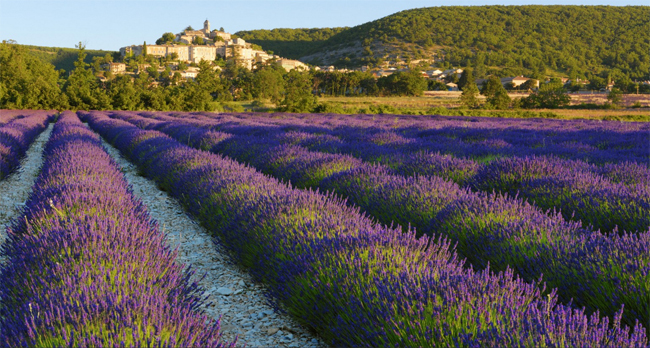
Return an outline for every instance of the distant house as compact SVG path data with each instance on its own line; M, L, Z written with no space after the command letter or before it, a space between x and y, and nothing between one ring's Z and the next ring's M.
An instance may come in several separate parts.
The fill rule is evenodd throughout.
M519 87L531 79L526 77L520 76L516 76L518 77L510 77L502 78L501 80L501 84L505 87L506 85L511 83L514 88L518 88ZM536 82L536 87L539 87L539 81Z
M396 69L394 68L389 68L387 69L383 69L378 71L374 74L376 78L389 76L396 72Z
M431 77L436 77L444 72L440 71L442 70L435 69L437 70L429 70L425 72Z
M578 78L577 77L575 81L571 80L569 80L568 79L567 84L576 85L587 85L591 82L588 80Z
M181 71L180 74L183 78L190 80L191 78L191 80L195 79L198 73L198 71L192 70L184 70L186 71Z
M122 63L109 63L102 65L102 68L107 71L111 71L113 73L122 73L126 71L126 64Z
M451 83L447 83L446 85L448 89L448 91L459 91L457 84L453 83L449 82Z
M146 72L147 68L148 68L152 65L148 64L141 64L139 65L138 66L137 73L139 73Z
M295 69L302 69L307 70L308 66L300 61L296 60L284 59L285 58L276 60L276 64L288 71Z
M452 69L445 70L443 73L448 76L452 74L462 74L463 70L464 69L456 69L452 68Z

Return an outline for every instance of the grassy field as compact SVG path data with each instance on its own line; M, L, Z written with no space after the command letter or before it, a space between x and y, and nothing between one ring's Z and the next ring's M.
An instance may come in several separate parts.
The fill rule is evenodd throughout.
M491 116L498 117L547 117L567 119L600 119L642 121L650 121L650 95L627 95L623 103L630 106L637 102L644 106L639 108L599 109L549 109L527 110L463 110L459 102L460 92L433 92L421 97L325 97L319 98L319 103L329 105L332 112L343 113L374 113L397 114L433 114ZM577 105L581 103L603 104L607 101L605 93L598 95L572 95L573 105ZM511 98L522 97L526 94L510 94Z
M650 95L626 95L623 102L624 105L630 106L638 102L643 107L626 107L615 109L588 108L538 109L533 110L519 109L500 110L470 109L462 108L459 101L460 92L427 92L424 96L418 97L318 97L318 103L324 106L322 112L327 113L350 114L393 114L422 115L474 116L516 118L546 118L569 119L590 119L650 122ZM273 111L275 105L267 101L261 104L248 101L227 103L221 106L226 111L238 112L245 111ZM578 105L583 103L597 106L606 103L606 94L597 94L595 95L572 95L572 105ZM525 97L525 94L510 94L511 98Z

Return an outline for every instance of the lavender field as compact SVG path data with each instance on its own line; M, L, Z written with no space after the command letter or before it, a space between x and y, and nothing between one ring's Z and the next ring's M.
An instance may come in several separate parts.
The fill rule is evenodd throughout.
M0 181L16 174L33 141L48 127L53 127L42 154L43 163L26 202L3 231L0 276L0 340L10 346L290 346L327 346L432 346L647 347L650 324L650 123L604 121L421 116L94 111L64 112L1 110L0 115ZM223 299L241 295L222 291L227 284L198 284L196 271L179 261L178 250L166 244L165 228L149 215L152 209L135 196L130 182L108 147L114 147L144 176L158 185L146 195L168 195L183 207L184 213L205 229L218 249L265 290L256 298L303 329L268 323L266 314L245 313L253 324L242 331L205 312L228 313ZM210 297L210 286L220 289L222 297ZM283 330L292 334L278 338Z

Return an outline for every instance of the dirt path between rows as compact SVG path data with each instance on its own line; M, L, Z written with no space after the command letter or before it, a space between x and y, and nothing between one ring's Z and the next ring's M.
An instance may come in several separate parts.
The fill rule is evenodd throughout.
M170 247L179 249L178 261L187 265L196 271L195 280L206 274L205 278L199 282L204 289L212 305L202 308L211 317L217 319L222 316L221 325L224 338L230 341L238 334L238 346L257 347L326 347L324 343L298 324L288 316L275 313L267 303L264 294L264 289L261 285L254 283L248 273L230 262L224 250L214 243L206 230L187 215L178 202L167 194L159 189L153 181L139 175L135 166L121 156L118 150L102 140L104 146L108 152L119 165L127 180L132 186L135 196L142 200L147 207L151 217L155 219L167 237Z
M22 214L26 202L32 190L33 185L39 173L43 163L43 159L42 155L45 145L49 139L53 128L53 124L49 124L47 128L36 138L26 153L25 157L21 160L19 168L13 173L0 182L0 245L4 244L7 236L7 229L10 225L12 220L18 217ZM0 254L0 263L4 262L4 255Z

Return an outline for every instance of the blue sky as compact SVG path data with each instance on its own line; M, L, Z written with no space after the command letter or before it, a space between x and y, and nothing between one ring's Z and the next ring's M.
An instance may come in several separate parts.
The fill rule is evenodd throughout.
M200 29L205 19L209 19L213 28L223 27L228 32L233 33L240 30L286 28L305 28L353 26L368 22L403 10L425 7L457 5L472 6L496 4L505 5L538 4L546 5L557 4L635 6L648 4L648 0L596 1L564 0L534 0L527 2L505 0L497 1L486 0L480 1L465 0L449 1L397 0L213 0L180 0L172 1L150 0L0 0L0 40L14 40L22 44L73 48L79 41L84 42L89 49L117 50L121 47L133 44L152 43L165 32L179 32L189 25Z

